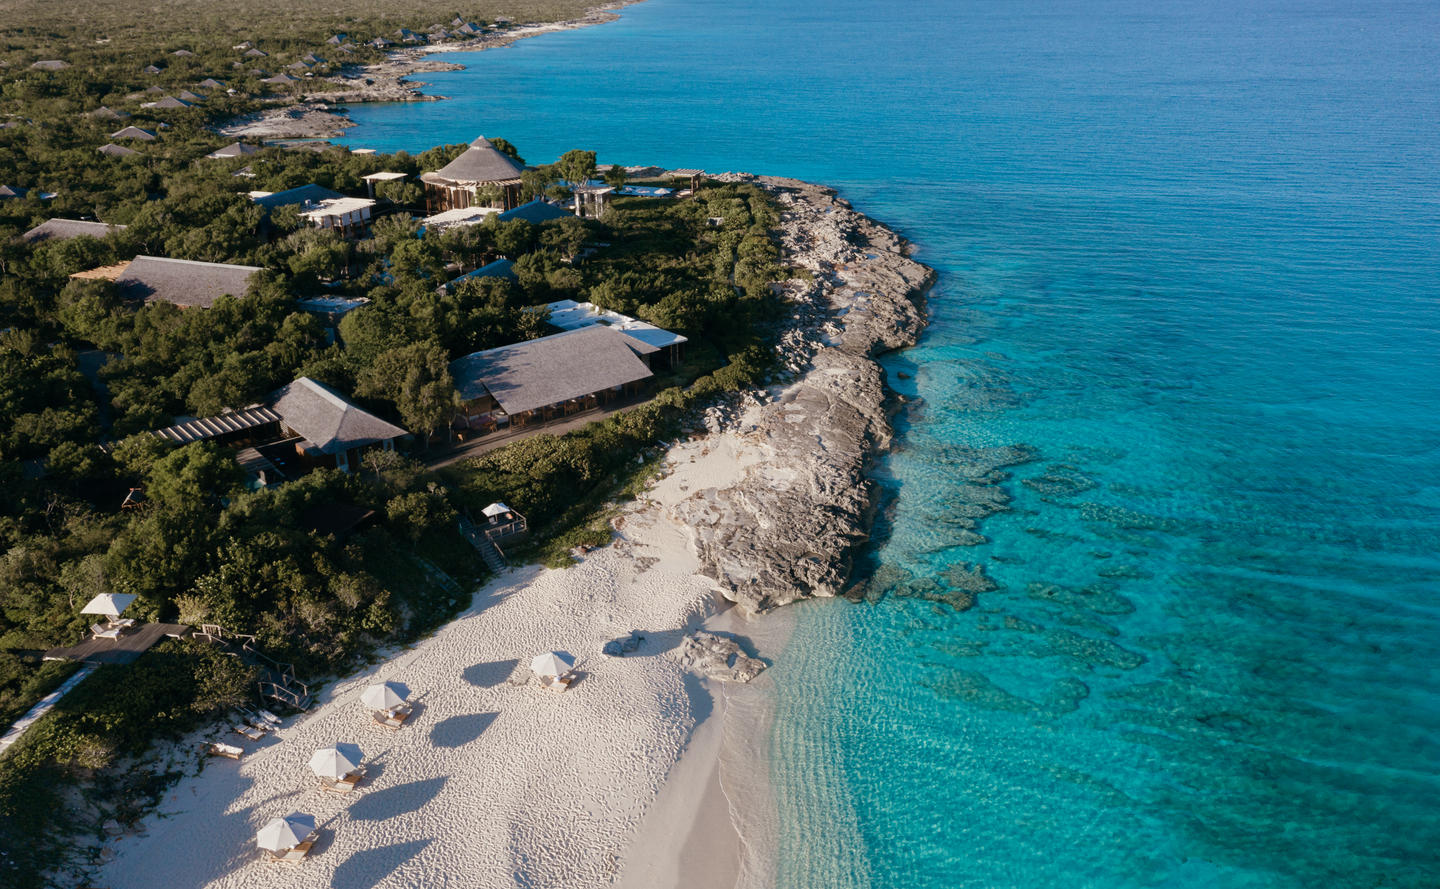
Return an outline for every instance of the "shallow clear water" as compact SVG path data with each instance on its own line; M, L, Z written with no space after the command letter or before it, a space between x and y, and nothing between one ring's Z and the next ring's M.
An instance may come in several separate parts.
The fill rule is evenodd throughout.
M869 604L818 603L801 608L796 642L781 663L774 767L782 814L783 887L1440 886L1440 411L1440 7L1428 2L913 2L907 4L649 0L612 25L531 39L504 50L463 57L468 71L425 78L454 102L355 109L352 145L415 150L485 134L507 137L533 162L586 146L606 161L762 171L833 183L862 210L902 230L941 273L925 341L888 362L896 388L918 398L882 480L892 494ZM975 564L1000 586L963 613L940 601L973 584Z

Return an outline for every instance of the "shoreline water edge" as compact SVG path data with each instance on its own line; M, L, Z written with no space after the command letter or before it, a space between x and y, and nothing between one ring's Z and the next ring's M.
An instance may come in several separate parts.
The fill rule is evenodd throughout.
M97 867L78 876L115 888L163 885L243 887L261 880L286 887L440 885L463 873L466 885L761 887L775 884L777 816L769 782L768 742L774 706L773 687L752 657L771 659L785 647L795 618L785 602L844 593L856 549L864 544L875 504L867 470L890 447L893 400L875 356L914 343L925 323L924 301L935 272L909 258L910 244L821 186L783 179L726 173L724 180L756 182L781 205L783 261L812 275L783 285L791 314L776 343L786 378L706 412L703 430L669 448L663 475L614 521L615 540L562 571L529 566L510 571L478 590L468 610L431 636L326 689L316 707L249 748L241 762L218 761L196 770L192 751L205 740L237 741L218 725L167 750L169 769L188 772L149 816L96 851ZM322 836L305 866L277 870L256 857L253 834L267 819L299 810L316 816ZM358 743L371 766L359 792L341 797L316 789L304 763L315 749L339 742ZM358 695L372 681L406 682L419 705L409 724L393 734L369 726ZM550 648L572 652L582 679L560 696L529 682L528 658ZM605 645L639 630L645 640L622 658L601 654ZM205 856L174 856L176 847L205 848Z
M218 129L222 134L239 138L279 140L327 139L337 137L356 124L347 117L344 104L443 101L445 96L424 94L425 82L409 80L414 76L427 73L463 70L464 65L436 58L451 53L476 52L505 47L525 38L608 23L619 19L616 11L644 0L619 0L588 9L581 18L556 22L527 24L465 40L436 46L404 47L391 51L384 62L362 65L347 65L338 74L322 80L341 89L304 93L298 102L288 101L273 109L241 115Z

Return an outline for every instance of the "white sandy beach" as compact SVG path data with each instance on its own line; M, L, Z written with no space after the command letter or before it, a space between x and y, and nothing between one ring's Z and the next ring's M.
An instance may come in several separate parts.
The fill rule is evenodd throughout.
M651 492L651 500L626 514L618 541L567 570L518 569L479 590L470 609L430 637L363 673L333 684L316 707L260 743L224 737L249 749L243 761L212 760L199 776L182 779L137 833L112 842L113 857L95 878L110 889L165 887L563 887L604 886L622 878L629 885L734 885L743 856L720 784L724 721L711 719L660 798L655 818L644 817L700 721L717 708L716 683L688 673L664 653L719 607L712 582L698 573L685 528L667 517L667 506L712 487L726 487L763 457L762 448L728 433L673 448L670 472ZM315 815L322 837L303 864L263 863L253 841L256 830L269 819L296 810ZM357 792L341 796L319 790L306 762L314 750L338 742L357 743L372 772ZM358 698L365 685L385 679L407 684L419 706L410 721L396 733L372 725ZM506 681L519 666L526 677L531 656L552 649L573 653L582 678L564 695ZM600 654L603 644L634 629L649 637L635 655L615 659ZM742 689L743 709L764 707L766 677ZM763 625L723 615L732 630ZM695 866L708 875L703 884L682 877Z

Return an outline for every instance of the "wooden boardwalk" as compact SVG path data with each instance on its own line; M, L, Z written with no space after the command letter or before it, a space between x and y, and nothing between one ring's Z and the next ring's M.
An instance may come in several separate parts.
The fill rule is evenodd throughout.
M188 625L151 623L138 625L115 640L100 638L89 638L76 646L52 649L44 653L44 660L71 660L91 664L127 664L136 660L146 651L167 637L184 637L192 631Z

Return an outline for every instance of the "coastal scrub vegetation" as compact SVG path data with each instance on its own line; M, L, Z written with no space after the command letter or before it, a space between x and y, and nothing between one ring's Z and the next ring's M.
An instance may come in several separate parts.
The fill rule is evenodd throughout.
M534 532L530 553L555 561L575 545L603 542L606 506L652 470L658 442L678 433L697 404L761 380L771 367L763 333L778 309L771 282L785 276L771 232L779 216L764 192L750 185L714 185L683 201L618 196L603 217L423 230L411 217L423 198L413 176L454 159L465 145L438 146L421 154L362 155L337 147L269 147L233 160L205 157L226 143L216 123L294 99L292 88L271 89L260 80L310 53L337 56L325 41L339 31L357 41L452 18L425 3L340 0L323 15L292 3L248 2L245 16L205 0L172 4L162 31L117 0L88 5L83 17L53 4L0 0L0 180L15 191L0 203L0 445L0 727L73 674L73 663L40 663L38 652L79 640L89 622L78 609L98 592L134 593L128 616L155 621L214 624L254 636L260 649L312 679L350 670L382 645L415 638L453 615L485 571L456 521L498 499L525 511ZM125 665L103 667L77 687L0 761L0 846L17 851L0 866L4 885L43 886L68 833L94 824L65 783L84 780L97 795L134 801L129 816L164 786L130 769L158 738L179 736L256 697L254 671L206 644L175 639ZM570 298L631 315L689 337L686 364L662 375L656 398L564 436L538 435L435 472L422 463L432 431L447 425L456 399L447 363L465 353L549 334L543 303ZM174 445L150 433L175 421L256 403L302 374L334 386L366 409L416 433L409 455L379 454L351 474L326 469L256 491L248 487L231 451L211 444ZM111 281L70 277L141 255L258 266L248 290L201 310L125 300ZM412 177L376 188L381 209L367 237L356 241L307 227L292 209L267 213L246 194L315 184L349 194L366 194L364 176L383 170ZM577 149L523 173L523 195L569 199L561 182L595 172L595 153ZM100 220L119 227L106 236L25 242L20 235L50 218ZM366 301L331 329L296 302L316 295ZM207 76L225 83L191 108L145 108L160 93L193 88ZM511 18L551 20L579 15L585 3L506 3ZM157 134L126 158L95 150L126 124ZM344 62L318 63L321 74L380 59L381 50L358 43ZM500 257L513 260L514 278L469 278L465 274ZM364 518L341 532L325 519L338 509ZM263 58L238 55L240 41L266 47ZM475 10L459 16L486 23L499 10ZM317 77L302 88L315 94L335 86ZM63 60L63 69L32 68L45 58ZM518 147L494 138L495 147L519 159Z

